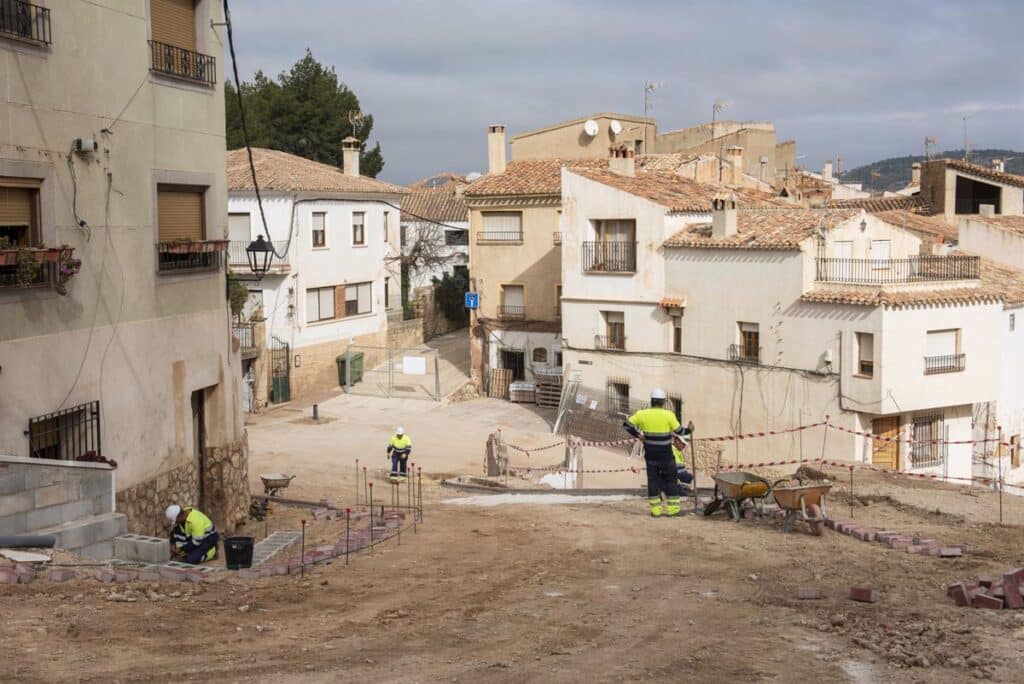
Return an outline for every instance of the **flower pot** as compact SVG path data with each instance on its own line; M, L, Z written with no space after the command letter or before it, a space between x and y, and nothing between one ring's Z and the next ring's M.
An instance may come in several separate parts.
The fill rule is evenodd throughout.
M17 249L4 249L0 251L0 266L17 266Z

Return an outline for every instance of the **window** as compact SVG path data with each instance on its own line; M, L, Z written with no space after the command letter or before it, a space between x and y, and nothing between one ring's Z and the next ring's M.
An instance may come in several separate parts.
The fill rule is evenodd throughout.
M563 289L561 284L555 286L554 316L557 320L561 318L562 307L561 303L562 299L562 291Z
M236 243L244 243L247 247L251 239L251 219L249 213L229 213L229 241Z
M932 374L963 371L965 367L965 355L960 352L960 330L956 329L928 331L926 337L925 360L925 374Z
M862 376L869 378L873 376L873 334L867 333L856 333L857 353L857 373Z
M352 219L352 239L353 245L365 245L365 212L354 212Z
M389 221L390 211L383 211L383 240L385 243L389 241Z
M682 353L682 335L681 316L672 316L672 351L675 353Z
M607 243L635 242L635 220L630 219L628 220L600 220L594 221L594 228L596 241Z
M372 283L360 283L345 286L345 309L344 316L350 316L372 313Z
M871 245L871 258L876 261L887 260L891 258L891 240L872 240Z
M597 347L601 349L616 349L621 350L625 348L625 325L623 312L609 311L602 311L602 316L604 321L605 331L605 337L599 338Z
M390 278L386 277L384 280L384 303L386 310L390 305L390 299L389 295L390 289Z
M1020 434L1010 436L1010 450L1011 468L1020 468Z
M100 437L100 404L98 400L61 410L46 415L30 418L27 434L29 438L29 456L33 458L72 460L91 452L96 455L102 455Z
M738 345L734 345L735 348L730 355L731 359L740 361L758 363L760 359L759 328L759 324L746 322L738 322L737 326L739 341Z
M522 212L482 212L483 231L477 235L479 240L486 241L500 241L519 242L523 241L522 222Z
M307 323L312 323L321 321L334 319L336 317L335 306L335 286L316 288L306 290L306 319Z
M581 244L584 272L632 273L636 272L636 232L634 220L597 220L593 222L594 241Z
M501 285L501 304L499 307L498 315L502 318L525 318L525 288L521 285Z
M942 412L930 412L913 415L913 427L911 451L911 468L926 468L942 466L945 462L948 438L948 431L944 425Z
M562 351L558 350L554 352L554 365L557 367L562 367L563 363L563 356Z
M678 421L682 422L682 398L679 396L669 396L669 401L671 405L671 409L675 416Z
M609 415L620 414L627 414L630 412L629 401L629 382L627 378L609 378L606 382L606 399L607 411Z
M533 350L532 357L534 363L546 364L548 356L547 349L542 347L538 347Z
M511 370L511 377L512 381L523 381L525 378L525 355L522 349L504 348L499 350L499 362L501 368Z
M25 179L0 178L0 238L6 238L12 246L38 246L42 244L39 215L39 195L40 181Z
M322 248L326 246L326 213L322 212L314 212L312 215L312 227L311 231L312 237L312 248Z
M158 188L157 202L158 206L158 234L160 243L184 241L200 241L205 239L205 218L204 201L205 187L168 185L160 184Z
M196 51L196 29L195 0L151 0L151 36L153 41L192 51Z
M445 230L444 234L445 244L447 246L465 246L469 244L467 230Z
M405 223L400 226L400 246L404 247L407 243L407 233L408 227Z

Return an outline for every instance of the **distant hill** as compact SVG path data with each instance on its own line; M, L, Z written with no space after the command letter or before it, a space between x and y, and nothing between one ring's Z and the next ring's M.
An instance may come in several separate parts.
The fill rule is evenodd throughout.
M852 169L843 173L840 178L845 182L862 183L865 190L880 191L886 190L893 191L903 187L909 182L912 162L924 162L925 156L905 156L885 159ZM1004 149L971 150L970 162L990 168L993 159L1007 159L1005 170L1009 173L1024 175L1024 152ZM933 158L944 158L963 159L963 149L933 153Z

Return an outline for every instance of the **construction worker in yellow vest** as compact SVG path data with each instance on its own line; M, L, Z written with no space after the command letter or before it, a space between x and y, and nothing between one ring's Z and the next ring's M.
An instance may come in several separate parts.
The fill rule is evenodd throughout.
M625 421L624 428L632 435L643 440L647 478L650 513L651 517L676 516L680 514L681 494L673 451L673 438L689 435L689 428L683 427L673 413L664 407L668 398L663 390L656 388L651 393L651 407L636 412ZM664 509L662 498L664 494Z
M176 559L195 565L211 560L216 557L219 534L210 519L196 508L186 508L173 504L166 509L165 516L174 527L171 538L172 552Z
M408 458L411 453L412 443L408 435L406 435L403 427L399 426L389 441L387 452L391 459L391 467L390 480L394 482L405 481L407 474L407 466Z

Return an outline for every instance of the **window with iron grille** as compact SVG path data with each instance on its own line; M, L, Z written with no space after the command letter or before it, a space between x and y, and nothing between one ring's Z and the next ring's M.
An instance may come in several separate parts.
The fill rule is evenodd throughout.
M30 419L28 428L29 442L29 456L35 458L66 460L76 460L88 454L101 455L100 407L99 400L86 403Z
M942 466L946 460L948 436L948 429L944 424L942 412L928 412L914 415L912 425L913 431L912 436L913 442L910 455L912 468L930 468Z
M609 378L606 382L606 406L609 414L629 414L630 410L629 403L629 381L625 378Z
M678 421L682 422L682 408L683 402L681 396L669 396L670 408Z

